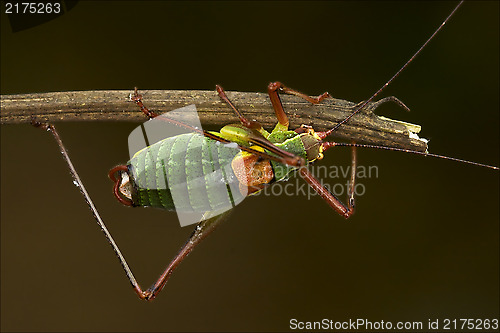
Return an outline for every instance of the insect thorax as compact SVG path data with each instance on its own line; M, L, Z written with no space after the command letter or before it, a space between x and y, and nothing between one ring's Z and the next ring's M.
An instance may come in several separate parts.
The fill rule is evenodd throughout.
M292 153L305 159L309 163L322 158L322 151L321 141L311 128L310 131L299 134L294 131L288 131L273 133L269 136L269 140L275 144L278 147L288 152ZM290 173L297 169L277 162L271 161L275 175L275 181L287 180Z

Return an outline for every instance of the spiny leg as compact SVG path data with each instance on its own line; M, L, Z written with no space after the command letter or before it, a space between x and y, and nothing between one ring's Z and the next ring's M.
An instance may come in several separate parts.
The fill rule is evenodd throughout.
M36 127L44 129L50 132L55 139L59 147L61 153L70 170L70 172L80 191L91 210L99 226L105 235L105 236L118 258L129 280L137 294L144 300L144 294L136 280L126 261L100 216L91 199L85 187L72 163L65 147L54 125L51 124L41 123L32 118L32 125Z
M231 107L238 117L240 121L243 125L244 126L250 129L261 130L262 128L261 124L253 120L248 120L234 105L229 99L226 94L224 90L220 85L216 85L216 89L220 98L222 99Z
M79 189L92 212L98 224L118 258L134 290L141 299L149 301L155 298L162 289L170 276L174 270L200 242L210 234L215 228L219 224L229 215L229 212L204 220L198 224L188 240L164 271L156 282L147 290L143 291L134 276L125 259L103 221L93 203L85 187L72 163L65 147L54 125L42 123L32 119L32 125L49 131L53 135L68 166L71 174ZM120 166L112 170L116 172L122 169Z
M221 214L198 223L189 238L161 275L153 285L144 293L145 295L144 299L148 301L154 299L163 288L175 269L188 255L198 244L212 232L213 232L218 225L227 218L231 211L228 211Z
M357 161L356 158L356 151L354 145L352 148L351 174L347 206L343 203L334 195L326 188L311 174L307 168L303 167L299 169L299 173L318 194L338 213L348 219L354 212L354 200L355 178Z
M268 93L275 112L277 118L280 125L286 129L288 129L289 122L286 114L283 107L281 100L279 96L279 91L300 97L314 104L318 104L325 98L331 97L328 92L322 94L315 98L307 95L285 86L280 82L273 82L268 85Z

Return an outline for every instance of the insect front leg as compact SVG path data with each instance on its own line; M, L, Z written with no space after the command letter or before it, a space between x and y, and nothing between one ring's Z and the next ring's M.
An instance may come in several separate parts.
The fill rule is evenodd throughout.
M348 219L354 212L354 199L355 179L357 162L356 153L356 147L352 146L351 174L347 206L343 203L337 198L326 188L311 174L307 168L303 167L299 169L299 173L318 194L338 213Z
M280 82L273 82L268 85L268 93L275 112L277 118L279 123L279 128L277 124L277 128L280 130L287 130L289 123L288 118L284 110L281 100L279 96L279 91L300 97L314 104L318 104L325 98L331 97L329 93L326 92L319 96L314 98L293 89L289 88L285 86Z
M134 93L130 95L130 100L136 103L144 114L150 119L152 119L158 116L159 116L159 114L153 111L151 111L143 104L142 99L142 95L138 93L138 89L136 86L134 89Z

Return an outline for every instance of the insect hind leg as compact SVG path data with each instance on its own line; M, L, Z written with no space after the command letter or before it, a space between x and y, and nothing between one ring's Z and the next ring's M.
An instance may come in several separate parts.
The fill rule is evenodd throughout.
M78 174L58 133L54 125L47 123L41 123L32 117L31 122L32 125L50 132L58 144L61 154L69 169L74 182L84 198L105 237L113 249L135 291L141 299L145 299L148 300L149 294L143 291L139 285L125 259L103 221L92 200Z

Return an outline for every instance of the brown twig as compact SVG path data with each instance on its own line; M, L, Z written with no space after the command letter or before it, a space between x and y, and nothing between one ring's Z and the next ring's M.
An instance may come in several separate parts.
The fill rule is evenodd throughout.
M1 95L1 124L9 124L30 123L33 116L39 121L53 122L64 121L129 121L142 122L146 118L129 98L130 90L111 90L107 91L81 91L7 95ZM358 114L336 131L332 137L358 142L423 151L427 151L427 142L414 134L420 132L420 126L393 120L375 115L371 110L375 103L370 103L366 109ZM192 91L151 90L142 92L147 108L161 113L192 104L196 105L202 124L222 126L229 123L237 123L237 119L231 109L221 101L215 91ZM332 98L327 99L315 106L294 96L283 96L282 100L286 111L289 116L291 128L295 128L303 124L314 126L314 129L323 131L331 128L353 111L356 103ZM227 92L228 96L247 118L256 120L270 130L277 122L267 94L242 92Z

